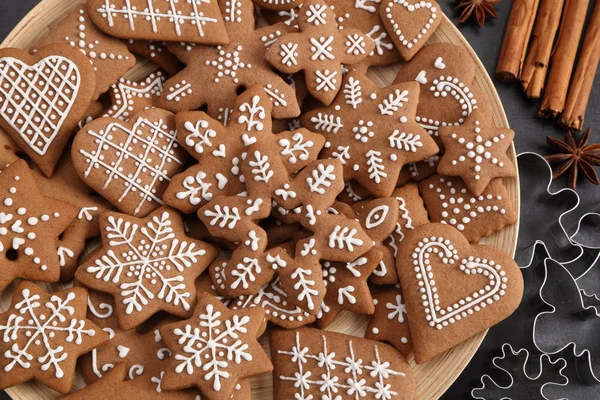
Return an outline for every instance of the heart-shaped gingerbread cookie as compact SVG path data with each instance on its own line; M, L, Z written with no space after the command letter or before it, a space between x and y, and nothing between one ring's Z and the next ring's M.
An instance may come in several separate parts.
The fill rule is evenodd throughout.
M408 232L399 247L397 261L397 269L402 287L411 331L416 363L421 364L479 332L484 330L508 317L519 305L523 292L523 279L519 268L510 255L494 247L481 245L471 246L463 235L453 227L443 224L427 224Z
M38 166L45 175L50 177L80 119L89 105L95 84L95 76L88 60L80 51L67 45L52 45L42 49L33 56L20 49L0 49L0 124L11 136L23 150Z
M440 23L442 14L438 3L433 0L422 1L406 0L385 0L380 10L382 21L394 44L403 59L408 61L419 51L435 31Z
M77 135L73 143L72 158L75 169L85 183L94 189L121 211L128 214L142 217L163 204L162 197L172 177L183 170L189 154L176 142L175 114L161 109L156 108L143 111L131 117L130 121L126 122L113 118L99 118L84 126Z

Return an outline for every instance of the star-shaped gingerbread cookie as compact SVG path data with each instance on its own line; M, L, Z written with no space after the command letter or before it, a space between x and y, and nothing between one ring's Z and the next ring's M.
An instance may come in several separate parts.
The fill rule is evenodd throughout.
M344 167L344 180L348 181L354 179L375 196L381 197L390 196L396 185L402 166L408 163L423 160L437 153L439 149L428 133L415 122L415 115L419 97L419 88L417 83L411 82L379 88L363 75L351 70L344 78L343 89L329 107L313 109L302 116L302 125L310 130L321 133L327 138L325 148L321 153L321 157L339 159Z
M0 355L0 390L35 379L61 393L69 392L74 381L77 358L108 340L108 335L86 318L87 290L83 288L72 288L49 294L32 282L23 281L16 287L10 308L0 316Z
M65 202L43 195L38 187L34 175L25 160L18 160L2 171L0 175L0 259L3 271L0 275L0 290L4 289L16 278L22 278L47 282L55 282L59 280L60 274L59 258L56 250L59 246L59 237L72 222L77 214L77 208Z
M160 107L176 112L199 109L206 104L208 116L219 119L226 126L239 88L260 84L273 103L273 114L275 118L289 118L298 116L300 111L293 88L271 68L265 59L265 52L281 35L290 29L283 24L255 29L254 5L251 0L219 0L226 27L231 36L231 40L228 44L220 46L203 46L186 43L176 43L168 45L168 49L173 53L186 65L185 69L166 82L164 93L156 103Z
M441 157L438 167L438 172L443 175L460 176L471 193L477 196L481 195L492 179L500 177L512 177L516 175L516 171L512 161L508 158L507 153L514 137L514 131L507 129L500 129L495 127L491 118L479 110L474 110L461 126L453 127L443 127L439 129L439 134L445 148L445 152Z
M257 339L264 331L266 327L264 311L260 308L251 308L243 310L230 310L213 296L206 294L200 297L193 317L187 320L170 324L160 328L160 334L172 354L162 381L162 387L166 390L181 389L197 386L208 400L228 399L234 391L237 384L249 377L269 372L273 367L267 355L259 344Z
M107 35L97 28L89 17L86 5L82 4L76 7L65 16L60 22L33 45L31 49L34 53L43 47L52 44L65 43L81 51L89 60L93 68L96 78L96 85L93 98L96 99L108 89L113 84L136 64L136 58L119 39Z
M103 246L91 254L82 264L76 273L76 280L91 288L112 294L116 300L116 312L122 329L134 328L159 311L165 311L180 317L189 317L196 302L194 281L218 255L218 250L202 241L190 239L184 233L181 217L174 210L164 207L141 219L118 213L106 213L102 215L100 223Z
M339 30L336 20L336 16L327 3L321 0L308 0L301 9L298 21L300 31L283 35L276 43L267 50L265 57L275 68L284 73L295 73L304 70L307 88L312 95L326 105L331 104L341 87L342 77L342 65L350 66L363 60L374 50L375 44L368 36L359 30L350 28Z

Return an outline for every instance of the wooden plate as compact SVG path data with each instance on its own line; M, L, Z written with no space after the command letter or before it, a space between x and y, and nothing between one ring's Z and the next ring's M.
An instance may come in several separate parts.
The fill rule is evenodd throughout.
M466 366L478 348L485 336L484 331L423 365L416 365L410 360L417 381L416 398L420 400L439 398L454 381ZM25 49L35 42L47 32L48 28L57 22L75 5L81 3L81 0L42 0L16 27L3 42L0 47L16 47ZM476 54L455 26L444 16L440 26L429 42L447 42L463 46L469 51L477 67L477 71L474 86L486 93L492 106L493 118L497 127L508 128L508 122L498 95L492 82ZM35 381L8 389L7 393L14 399L24 400L55 399L60 395ZM369 318L365 316L343 312L329 329L352 335L363 336ZM481 243L492 245L514 255L518 234L518 223L482 240ZM272 400L272 376L268 375L252 378L253 400ZM391 83L399 69L398 64L369 71L369 76L375 81L383 86ZM505 180L509 195L514 205L520 206L518 177ZM153 67L146 63L141 63L127 74L127 78L136 79L149 72ZM0 298L0 312L6 310L9 305L12 285ZM74 389L79 389L85 385L79 373L75 382ZM513 144L509 150L509 155L516 166L516 156ZM261 341L268 354L268 342L264 336ZM61 289L59 284L45 285L54 290Z

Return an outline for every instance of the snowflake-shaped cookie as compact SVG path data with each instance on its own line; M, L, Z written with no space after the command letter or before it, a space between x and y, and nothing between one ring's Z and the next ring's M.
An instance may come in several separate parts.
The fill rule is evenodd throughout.
M76 171L85 182L121 211L129 214L143 216L163 204L162 196L171 178L182 170L189 154L176 141L175 115L165 110L156 108L143 111L133 116L128 123L114 118L100 118L89 123L77 134L72 147L72 158Z
M62 393L69 392L74 380L77 357L100 345L108 339L107 335L85 317L86 311L87 290L83 288L72 288L60 292L49 294L30 281L23 281L16 287L11 306L8 311L0 315L0 388L4 388L35 379Z
M408 163L423 160L437 153L439 147L415 121L415 115L419 97L419 86L414 83L406 83L379 88L367 78L355 71L351 71L344 77L343 88L330 107L314 109L303 115L302 120L303 126L316 132L322 133L327 140L321 157L339 159L344 167L344 180L348 181L354 179L373 194L379 197L391 195L396 185L402 166Z
M135 57L120 40L104 33L90 20L86 5L82 4L71 11L54 27L42 36L40 40L31 47L33 54L43 47L52 44L65 43L81 51L89 60L95 73L96 83L93 98L96 99L106 92L109 88L113 84L135 65L136 61Z
M239 88L260 84L273 103L273 114L275 118L289 118L298 116L300 111L293 88L281 77L275 73L265 59L265 52L281 35L290 29L283 24L255 29L254 5L251 0L219 0L226 27L231 36L231 40L228 44L216 47L212 46L197 46L187 43L175 43L168 45L168 49L173 53L186 65L185 69L166 82L164 93L157 102L157 106L177 112L199 109L206 104L208 115L221 121L224 125L228 123L232 107Z
M4 289L16 278L22 278L47 282L55 282L59 280L60 273L59 258L56 250L59 245L59 236L73 221L77 214L77 208L69 204L50 197L44 196L38 188L34 175L26 162L22 160L18 160L0 173L0 262L2 266L2 272L0 276L0 290Z
M342 77L342 65L350 65L355 64L366 58L374 49L375 44L368 36L359 30L350 28L339 30L336 20L336 15L323 0L310 0L305 2L299 13L298 23L301 32L285 34L272 46L267 50L266 59L277 69L287 74L304 71L307 86L310 93L324 104L329 105L336 96L341 87Z
M371 340L320 330L303 328L296 330L273 330L270 334L270 339L274 369L274 388L278 398L285 399L352 399L369 398L385 400L414 398L415 381L410 368L404 356L385 344Z
M173 355L170 360L162 381L162 386L166 391L197 386L208 399L228 399L239 382L246 378L272 371L272 364L257 340L266 328L264 311L259 307L242 310L230 310L213 296L206 294L200 298L193 317L187 320L170 324L160 328L162 338Z
M194 281L218 254L216 249L201 241L190 239L184 235L181 219L176 212L165 207L157 210L143 219L136 218L118 213L104 213L101 220L101 230L103 247L83 263L76 274L77 280L89 287L112 294L116 300L116 309L120 325L124 329L136 327L158 311L162 310L181 317L189 316L195 304L195 290Z
M454 127L441 127L438 132L446 150L441 157L438 167L438 172L443 175L460 176L471 193L477 196L482 194L492 179L500 177L512 177L516 175L516 170L507 153L514 137L514 131L507 129L500 129L495 127L490 117L485 115L479 110L474 110L462 126Z

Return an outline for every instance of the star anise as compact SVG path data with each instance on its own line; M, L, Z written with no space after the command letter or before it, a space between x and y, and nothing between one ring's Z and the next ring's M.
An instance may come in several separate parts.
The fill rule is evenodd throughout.
M502 0L459 0L459 3L456 7L456 9L463 9L459 19L459 23L464 23L471 18L474 18L479 27L483 27L486 19L497 18L497 13L494 6Z
M569 171L569 185L572 189L576 189L577 180L580 173L588 180L597 186L600 182L598 174L594 167L600 165L600 144L588 144L591 132L591 128L587 128L576 142L571 132L567 133L563 142L550 136L547 137L547 143L556 153L544 158L551 163L559 163L553 170L553 180Z

